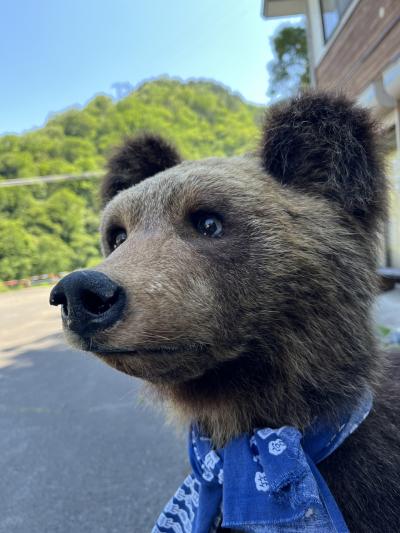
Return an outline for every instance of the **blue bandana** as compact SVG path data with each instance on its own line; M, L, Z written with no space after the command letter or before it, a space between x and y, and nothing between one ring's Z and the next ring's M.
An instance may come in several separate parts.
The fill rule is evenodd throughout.
M372 406L372 394L368 391L362 397L352 412L344 414L335 425L319 419L302 435L296 428L285 426L279 429L260 429L232 440L223 448L215 450L209 438L201 434L196 426L192 426L189 439L189 452L193 473L187 477L172 499L168 503L151 533L214 533L220 527L257 533L310 532L329 532L344 533L348 530L341 513L326 483L315 465L330 455L359 426L369 413Z

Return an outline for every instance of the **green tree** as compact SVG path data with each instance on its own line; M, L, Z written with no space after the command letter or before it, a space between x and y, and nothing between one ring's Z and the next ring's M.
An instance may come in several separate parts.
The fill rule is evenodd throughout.
M28 152L18 151L10 152L0 155L0 176L2 175L11 178L33 176L36 172L36 166L34 162L32 154Z
M56 235L43 233L36 238L36 243L32 260L32 271L38 274L49 273L56 273L64 271L68 271L74 268L75 258L75 253L65 242Z
M2 279L19 279L31 275L33 264L33 257L36 247L36 242L34 238L28 234L20 220L0 220L0 270Z
M269 79L268 95L275 99L279 99L291 96L300 89L310 85L310 68L307 47L307 37L305 28L301 26L285 26L277 29L271 40L271 44L274 56L274 59L268 63Z

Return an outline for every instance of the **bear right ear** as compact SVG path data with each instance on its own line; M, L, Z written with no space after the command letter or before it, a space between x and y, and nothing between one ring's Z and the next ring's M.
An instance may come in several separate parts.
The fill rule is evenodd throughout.
M269 109L264 127L261 151L261 158L265 170L284 186L293 187L303 192L321 196L341 207L346 212L369 228L375 227L386 216L386 189L385 168L380 140L381 134L377 125L366 110L355 105L343 96L320 92L306 92L306 93Z
M102 182L101 189L101 198L103 206L111 200L117 193L134 185L160 172L181 163L181 159L176 149L160 136L151 134L143 134L136 137L129 139L121 146L116 151L107 164L108 171Z

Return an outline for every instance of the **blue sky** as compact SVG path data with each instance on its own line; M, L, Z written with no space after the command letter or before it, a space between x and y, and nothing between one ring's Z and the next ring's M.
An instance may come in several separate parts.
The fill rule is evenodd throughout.
M173 77L215 79L239 92L249 101L265 104L268 79L266 64L272 57L269 40L274 31L286 19L266 20L261 17L261 0L2 0L0 7L0 133L19 132L43 125L49 113L60 111L71 105L83 105L96 93L113 93L111 86L114 82L129 82L135 86L143 80L166 74Z

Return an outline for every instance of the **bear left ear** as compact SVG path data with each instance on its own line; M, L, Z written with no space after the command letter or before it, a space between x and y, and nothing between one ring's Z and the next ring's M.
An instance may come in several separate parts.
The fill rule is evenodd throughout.
M326 93L308 92L285 103L271 107L267 114L263 135L261 150L261 157L265 170L281 183L315 195L321 195L340 206L349 214L361 221L365 226L372 228L384 218L386 213L386 182L384 170L383 154L378 141L379 131L367 110L357 107L343 96L331 95Z
M136 137L126 140L124 144L118 148L107 164L108 171L102 182L101 189L101 198L103 206L113 198L117 193L134 185L160 172L181 163L181 159L175 148L160 136L149 134L143 134Z

